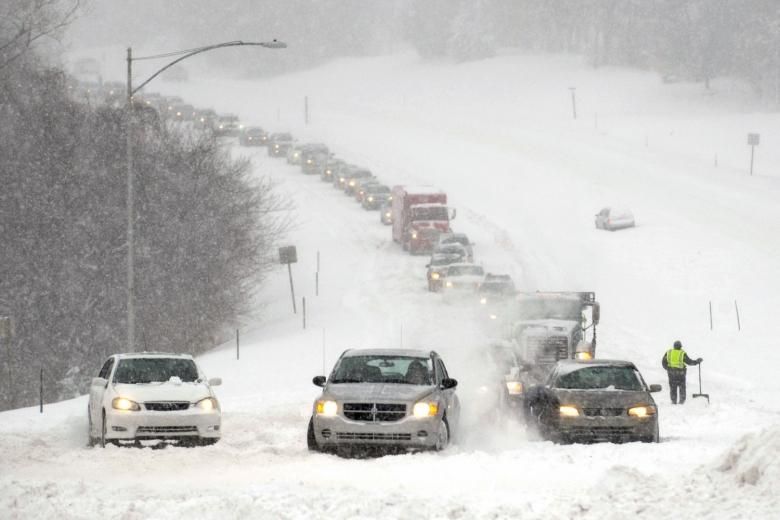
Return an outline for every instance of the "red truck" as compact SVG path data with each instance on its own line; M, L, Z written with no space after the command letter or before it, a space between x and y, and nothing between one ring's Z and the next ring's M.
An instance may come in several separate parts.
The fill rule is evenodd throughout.
M392 210L393 240L402 244L403 248L413 254L430 253L437 242L439 233L451 232L449 221L455 217L455 211L450 215L447 205L447 194L429 186L394 186L392 192Z

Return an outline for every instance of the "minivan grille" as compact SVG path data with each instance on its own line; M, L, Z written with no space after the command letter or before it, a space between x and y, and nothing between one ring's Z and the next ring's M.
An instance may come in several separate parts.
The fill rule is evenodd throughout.
M374 441L411 441L411 433L385 433L357 432L337 432L337 440L351 440Z
M344 415L347 419L364 422L395 422L403 419L406 415L406 404L364 403L344 403L343 408Z
M617 417L624 414L624 408L584 408L583 411L585 416Z

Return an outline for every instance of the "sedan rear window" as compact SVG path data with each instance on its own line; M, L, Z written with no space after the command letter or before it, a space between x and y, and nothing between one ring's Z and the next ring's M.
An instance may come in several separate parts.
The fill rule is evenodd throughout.
M579 369L559 376L555 385L556 388L567 389L594 390L612 390L643 391L644 387L638 374L635 369L628 367L600 366L592 366Z
M134 359L121 359L114 375L114 382L120 384L140 384L169 381L173 377L177 377L183 382L194 382L199 379L197 367L191 359L171 358L134 358Z

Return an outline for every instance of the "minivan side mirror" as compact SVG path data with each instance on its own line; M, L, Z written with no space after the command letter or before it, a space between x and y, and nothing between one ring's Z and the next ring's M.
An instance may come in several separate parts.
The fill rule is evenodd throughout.
M208 381L209 386L220 386L222 383L222 379L218 377L214 377L216 378L210 378Z
M94 377L92 380L92 386L100 386L104 387L107 386L108 381L105 379L101 377Z
M316 386L320 387L324 387L326 382L326 377L324 376L317 376L312 379L313 384Z
M649 391L652 393L659 392L662 390L662 386L659 384L651 384L649 387Z
M457 380L453 378L444 378L441 384L441 388L446 390L447 389L455 388L458 384Z

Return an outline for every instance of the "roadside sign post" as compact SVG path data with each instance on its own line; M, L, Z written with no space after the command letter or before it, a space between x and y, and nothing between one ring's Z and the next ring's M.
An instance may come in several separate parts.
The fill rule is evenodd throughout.
M572 109L573 119L575 120L577 119L576 100L576 87L569 87L570 92L571 90L571 95Z
M4 316L0 316L0 352L4 344L7 348L7 358L8 369L7 382L10 396L11 383L12 379L11 359L10 340L14 334L12 317Z
M750 169L750 175L753 176L754 164L754 155L755 147L760 144L760 134L756 133L748 133L748 144L751 148Z
M287 264L291 291L293 311L296 315L297 313L294 291L294 287L291 269L291 264L297 262L297 251L295 246L287 246L279 248L279 256L281 264Z

